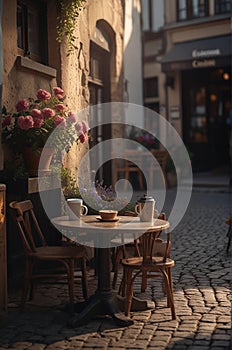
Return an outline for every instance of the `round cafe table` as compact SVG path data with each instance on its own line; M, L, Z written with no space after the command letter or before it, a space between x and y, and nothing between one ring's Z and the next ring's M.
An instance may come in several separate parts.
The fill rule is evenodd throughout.
M52 219L52 223L68 238L78 243L94 247L97 249L97 257L98 285L95 294L89 298L87 302L77 304L75 309L76 313L69 321L70 326L74 327L88 322L98 316L110 315L117 325L122 326L127 326L133 324L133 320L123 315L123 298L119 297L111 288L111 275L110 252L115 241L118 245L122 244L130 238L132 242L146 231L158 232L169 228L169 222L155 218L153 223L147 222L140 222L139 217L123 216L119 216L117 222L108 222L100 221L96 215L82 216L81 220L70 220L68 216L57 217ZM137 311L141 310L145 310L149 308L154 308L154 303L151 301L141 300L134 297L131 310Z

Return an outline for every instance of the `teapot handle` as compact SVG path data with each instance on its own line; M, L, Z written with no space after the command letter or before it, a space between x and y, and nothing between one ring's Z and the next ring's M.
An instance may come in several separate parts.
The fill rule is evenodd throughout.
M140 214L139 207L140 207L139 204L136 204L134 209L137 215L138 214L139 215Z

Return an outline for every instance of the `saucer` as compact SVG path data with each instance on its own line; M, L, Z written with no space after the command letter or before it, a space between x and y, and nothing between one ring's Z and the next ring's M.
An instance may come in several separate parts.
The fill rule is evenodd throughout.
M98 220L104 222L118 222L119 220L119 218L110 219L106 220L108 219L103 219L103 218L99 216L95 218Z

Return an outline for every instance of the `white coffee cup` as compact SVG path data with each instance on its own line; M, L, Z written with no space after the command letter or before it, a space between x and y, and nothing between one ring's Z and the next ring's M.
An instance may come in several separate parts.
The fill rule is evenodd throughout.
M81 218L81 216L86 215L88 212L88 208L84 205L83 204L83 200L81 199L74 198L70 198L68 200L67 198L68 210L69 219L72 220L77 220Z

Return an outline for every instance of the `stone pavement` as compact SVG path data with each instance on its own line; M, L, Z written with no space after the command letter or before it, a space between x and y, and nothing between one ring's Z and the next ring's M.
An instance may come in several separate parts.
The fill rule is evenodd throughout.
M228 190L200 189L195 188L188 209L181 222L172 233L172 255L176 262L173 272L174 296L177 314L177 320L171 320L170 310L166 306L166 300L158 279L150 279L146 293L139 294L139 279L135 285L136 295L146 299L153 299L156 306L154 310L132 313L131 317L135 320L134 325L126 328L121 328L115 325L111 319L96 319L86 325L72 329L67 327L68 314L64 311L64 306L68 299L66 284L46 285L41 285L37 288L33 302L27 303L24 313L20 313L18 306L19 298L17 293L11 294L9 300L8 321L0 327L0 350L6 349L28 349L32 350L53 349L111 349L118 350L127 349L210 350L231 350L231 253L226 254L226 235L227 227L225 220L231 212L231 194ZM90 288L93 293L97 284L92 270L90 274L89 281ZM76 295L81 295L80 282L76 286ZM174 190L169 190L170 199L175 195Z

